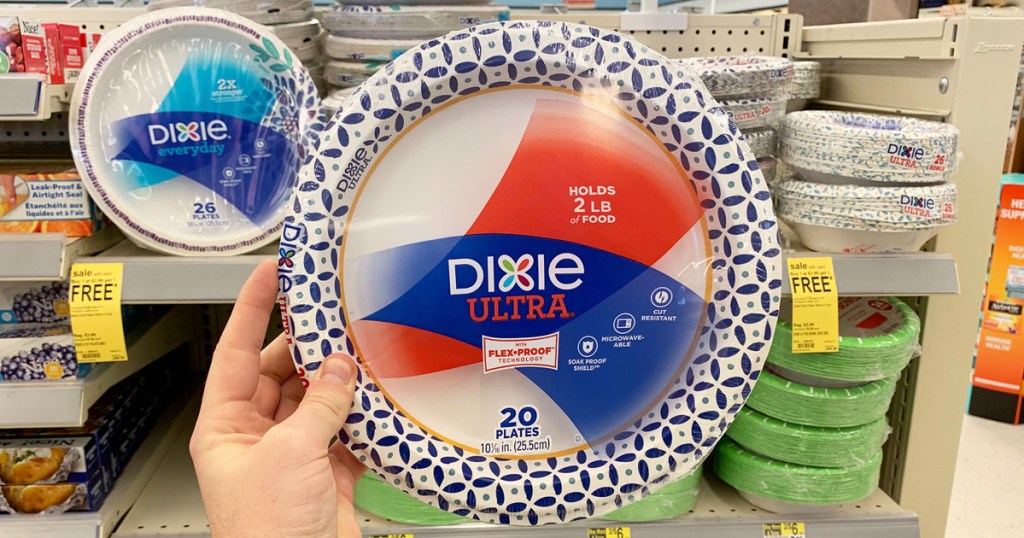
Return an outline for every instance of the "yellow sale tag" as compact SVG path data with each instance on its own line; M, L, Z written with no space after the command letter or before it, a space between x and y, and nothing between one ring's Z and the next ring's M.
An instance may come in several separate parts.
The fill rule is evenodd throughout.
M71 321L78 363L124 361L128 359L122 320L121 299L123 263L84 263L73 265L71 271L69 301Z
M610 527L608 528L594 528L588 529L587 538L631 538L630 527Z
M792 349L794 353L836 352L839 348L838 300L832 257L815 257L813 258L791 258L787 260L792 298Z
M806 530L804 522L785 522L781 523L769 523L763 524L763 536L766 538L806 538Z

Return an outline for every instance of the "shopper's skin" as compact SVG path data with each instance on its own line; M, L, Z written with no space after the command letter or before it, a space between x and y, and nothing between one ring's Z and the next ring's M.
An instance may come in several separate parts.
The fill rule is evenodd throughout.
M277 295L276 265L270 260L259 265L244 286L212 359L201 410L190 446L213 538L349 538L361 536L355 517L352 488L364 469L340 443L328 446L347 419L352 400L355 381L353 361L346 356L328 356L306 390L295 371L286 342L281 336L261 351L264 335Z

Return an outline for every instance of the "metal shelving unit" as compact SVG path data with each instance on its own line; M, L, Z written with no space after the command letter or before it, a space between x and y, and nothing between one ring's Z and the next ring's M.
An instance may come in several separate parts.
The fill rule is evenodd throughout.
M961 223L942 233L932 245L937 252L900 255L832 254L841 295L933 296L915 303L928 318L923 335L923 359L914 361L903 376L890 416L894 430L889 443L881 490L859 505L828 516L794 516L807 522L809 535L815 538L939 536L944 525L977 319L978 296L984 283L994 205L1013 85L1024 37L1024 21L971 17L803 28L800 16L774 14L766 15L691 15L686 31L629 31L635 38L670 57L751 53L813 59L823 62L824 91L819 106L914 115L951 122L961 129L961 148L966 155L955 181L960 184ZM20 244L0 236L0 279L49 279L65 274L71 260L124 262L124 300L128 303L232 303L247 274L260 260L275 257L273 246L240 258L175 258L147 251L117 237L105 243L93 238L81 245L39 236ZM176 441L180 447L161 467L153 481L144 490L138 502L118 530L117 536L207 536L198 490L190 486L191 466L183 447L188 435L181 434ZM703 484L701 500L693 514L672 522L632 526L634 536L763 536L761 524L780 521L779 517L755 510L726 487L713 481ZM364 522L368 535L413 532L419 536L499 536L522 533L537 536L585 536L585 526L515 530L466 525L455 528L408 528L367 517ZM53 6L22 11L26 16L79 24L88 31L104 31L139 13L137 9L109 8L71 9ZM571 10L565 14L543 14L544 18L618 29L621 21L617 13ZM0 143L49 137L26 125L52 125L52 121L1 125ZM513 18L538 18L538 11L514 9ZM78 536L46 528L50 535L36 531L32 536ZM92 536L109 534L109 527L94 526ZM784 256L821 256L797 249Z
M200 400L191 387L185 387L182 396L170 402L163 414L124 470L99 511L22 517L0 516L0 536L7 538L107 538L136 501L182 432L191 432Z
M122 233L113 226L108 226L99 232L85 238L67 238L62 234L51 233L45 234L0 234L0 280L9 281L49 281L60 280L67 277L70 266L78 258L103 251L123 239Z
M185 307L179 307L156 318L148 317L140 321L136 328L126 336L130 361L98 364L84 379L60 381L0 382L0 428L73 427L81 426L87 418L89 408L111 387L182 345L190 342L194 333L191 315Z
M74 84L48 85L40 79L32 77L7 75L0 77L0 94L5 96L0 122L9 121L41 121L49 119L55 113L67 110L69 105ZM29 86L35 86L34 90L29 91Z
M411 526L384 520L362 512L358 513L364 536L410 535L441 538L499 538L507 536L528 536L532 538L586 538L588 528L629 526L634 538L750 538L763 536L763 524L798 521L805 522L808 536L846 538L869 536L883 536L887 538L917 538L917 515L903 509L879 490L859 503L845 507L833 514L797 514L781 516L760 510L746 502L731 488L707 475L702 482L697 505L691 513L675 519L652 523L632 524L592 521L567 525L530 528L513 528L471 523L456 526L426 527ZM188 449L189 432L182 432L174 442L174 446L134 506L114 534L114 538L155 538L171 536L186 538L208 538L210 534Z

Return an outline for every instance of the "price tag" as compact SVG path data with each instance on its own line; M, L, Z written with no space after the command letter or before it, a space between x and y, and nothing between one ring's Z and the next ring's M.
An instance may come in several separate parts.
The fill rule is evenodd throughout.
M784 522L780 523L769 523L763 524L763 534L764 538L806 538L806 530L804 522Z
M122 320L121 299L123 264L119 263L89 263L72 265L69 297L70 315L76 350L77 360L82 363L124 361L128 360Z
M631 538L630 527L610 527L608 528L592 528L587 530L587 538Z
M838 299L832 257L815 257L813 258L788 258L789 281L792 295L792 349L794 353L806 353L837 352L839 347Z

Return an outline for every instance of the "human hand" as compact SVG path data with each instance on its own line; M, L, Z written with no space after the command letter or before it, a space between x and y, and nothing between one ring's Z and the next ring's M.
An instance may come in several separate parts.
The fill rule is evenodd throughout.
M329 445L350 414L357 368L350 358L335 354L326 358L306 389L296 372L285 339L281 335L260 352L264 336L277 295L277 274L274 262L261 263L244 285L215 352L206 385L202 405L190 446L213 538L295 537L310 538L351 538L361 536L353 508L354 484L365 468L339 443Z

